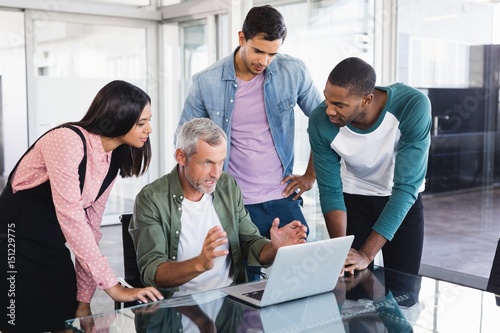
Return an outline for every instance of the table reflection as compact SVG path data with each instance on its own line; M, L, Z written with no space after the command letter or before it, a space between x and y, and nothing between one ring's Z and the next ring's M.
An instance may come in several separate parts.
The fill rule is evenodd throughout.
M393 332L397 333L418 332L490 332L498 329L500 310L495 304L495 295L479 290L433 279L409 275L376 266L373 270L366 270L358 272L354 275L339 278L336 288L330 292L259 309L232 299L220 290L215 290L177 298L172 298L146 305L137 306L105 314L71 320L66 323L70 331L91 333L118 332L225 332L234 333L283 332L311 332L372 333ZM467 320L457 320L457 318L467 318Z
M396 332L400 333L413 332L413 326L421 308L418 300L421 283L421 277L407 275L379 268L372 270L357 271L355 275L348 275L340 278L334 292L341 307L342 316L345 328L352 332L364 332L368 333L387 332Z

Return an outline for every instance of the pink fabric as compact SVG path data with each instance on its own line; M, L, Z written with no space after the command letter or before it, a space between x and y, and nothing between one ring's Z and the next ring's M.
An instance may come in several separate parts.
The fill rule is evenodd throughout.
M283 198L282 193L286 185L281 185L283 170L282 165L276 150L269 126L265 108L263 83L264 75L258 75L249 81L245 81L237 79L238 87L235 98L234 107L231 124L231 150L229 156L228 172L236 179L242 191L245 204L254 204Z
M108 263L106 258L102 256L98 243L102 236L100 226L106 203L112 186L105 191L97 202L93 202L107 173L111 159L111 152L106 153L102 146L100 136L86 131L80 128L86 139L87 151L87 165L83 195L80 192L78 167L83 157L83 145L80 137L69 128L59 128L42 137L20 163L12 180L13 192L35 187L50 179L50 183L57 217L68 245L75 255L78 291L77 296L78 301L90 302L96 288L105 289L112 287L118 282Z

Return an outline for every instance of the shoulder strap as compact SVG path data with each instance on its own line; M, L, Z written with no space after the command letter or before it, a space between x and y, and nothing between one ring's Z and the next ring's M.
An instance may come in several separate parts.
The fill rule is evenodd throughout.
M72 130L79 135L82 140L83 147L84 153L83 157L79 165L78 171L79 175L80 189L81 193L83 193L86 171L87 157L86 140L83 134L77 127L69 125L64 125L53 128L46 132L35 141L22 156L18 161L11 173L9 175L8 181L10 182L12 176L21 161L26 155L35 145L41 138L51 131L55 129L62 128L68 128ZM96 198L94 201L97 201L102 194L107 189L118 173L119 167L117 159L113 154L108 172L104 180Z
M111 161L109 169L107 174L96 197L94 201L97 201L104 192L109 186L116 176L119 168L118 165L118 161L113 154ZM83 194L83 188L85 179L86 171L86 159L87 161L86 155L87 151L86 150L86 142L85 138L82 133L78 128L71 126L66 126L71 129L81 137L83 142L84 150L84 156L80 165L79 164L79 169L80 189Z
M80 192L83 193L83 189L84 185L86 170L86 163L87 159L86 150L86 140L82 132L76 127L70 125L66 126L60 126L63 127L69 128L79 135L82 140L84 151L84 155L78 169L79 175L80 188Z
M79 171L80 189L82 193L86 169L86 142L85 138L79 129L73 126L69 125L59 126L51 129L46 132L42 135L29 147L18 161L13 169L9 175L8 182L10 182L11 178L18 166L21 161L32 149L39 140L48 133L55 129L60 128L66 127L72 130L80 136L82 140L84 151L84 155L82 160L79 166Z
M118 162L116 157L115 156L117 155L112 155L112 157L109 169L96 198L95 201L97 201L104 191L108 188L112 181L116 178L119 168Z

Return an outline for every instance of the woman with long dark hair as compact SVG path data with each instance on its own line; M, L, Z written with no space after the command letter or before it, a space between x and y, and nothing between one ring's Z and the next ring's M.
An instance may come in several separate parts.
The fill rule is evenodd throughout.
M150 97L138 87L123 81L112 81L102 88L95 97L86 114L80 121L63 124L49 131L39 138L21 158L9 176L8 181L0 197L0 242L2 275L0 284L3 293L0 305L7 313L0 318L0 330L8 332L36 332L64 330L64 320L91 314L90 301L96 289L102 289L114 300L124 302L139 300L143 302L155 301L164 297L153 287L126 289L119 284L106 259L100 252L98 244L101 237L100 226L105 206L115 179L118 173L123 177L139 176L147 170L151 157L150 135L151 131L150 120L151 116ZM74 253L74 264L69 249Z

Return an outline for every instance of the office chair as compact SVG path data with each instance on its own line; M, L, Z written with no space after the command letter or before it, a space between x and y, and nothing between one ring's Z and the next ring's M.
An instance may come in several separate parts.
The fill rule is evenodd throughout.
M122 228L123 257L124 261L124 280L130 285L134 287L140 288L145 286L141 283L140 272L137 265L137 261L135 249L132 238L129 233L128 228L133 214L123 214L119 216ZM137 302L126 302L122 304L115 301L115 309L119 309L123 307L128 307L132 306L137 305Z
M490 274L487 285L486 290L495 294L496 296L496 302L499 307L500 305L500 241L499 239L497 246L491 269Z

